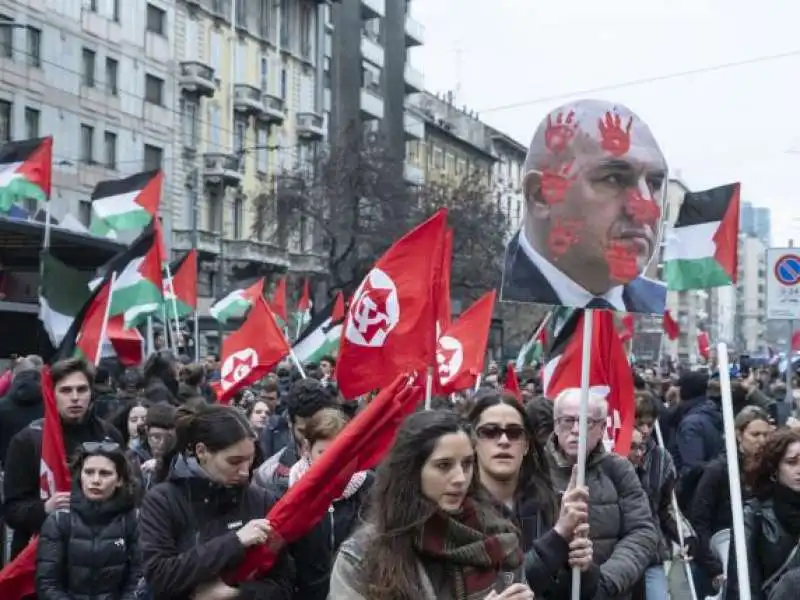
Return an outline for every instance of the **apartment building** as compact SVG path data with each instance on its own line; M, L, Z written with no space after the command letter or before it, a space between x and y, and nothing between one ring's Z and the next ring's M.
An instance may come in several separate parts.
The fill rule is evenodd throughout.
M324 2L305 0L180 0L177 5L175 29L178 97L175 105L181 121L176 175L183 181L183 193L173 209L174 218L173 239L176 252L197 247L200 253L199 291L201 316L205 314L214 297L233 279L290 270L309 274L324 273L324 263L314 252L311 232L290 236L288 247L279 246L273 238L274 229L267 229L260 237L252 235L254 198L270 192L276 184L276 175L308 162L316 153L326 134L321 89L324 15Z
M400 161L404 155L405 141L420 140L425 136L422 117L409 103L409 95L423 91L424 81L422 73L413 65L409 55L412 49L423 44L425 35L423 26L411 16L411 0L338 0L325 7L324 107L329 113L329 132L333 141L342 141L354 132L380 132ZM408 182L419 184L419 179Z
M735 346L738 351L753 354L766 354L767 349L766 336L767 325L766 318L766 244L758 237L740 232L739 241L739 274L736 289L736 315Z
M500 208L508 218L509 226L509 237L522 227L525 211L524 196L522 186L523 171L527 151L527 147L507 135L493 128L488 128L492 142L494 153L498 159L494 166L493 179L494 198Z
M173 140L177 119L174 109L174 91L170 83L172 3L161 0L140 1L135 9L119 0L101 0L62 2L51 0L0 1L0 142L50 135L54 137L52 213L58 220L67 215L77 216L85 227L90 223L90 193L99 181L122 177L147 169L161 167L166 174L164 196L169 199L176 183L173 174ZM162 214L167 231L172 222L169 210ZM26 207L32 214L37 207L30 204Z

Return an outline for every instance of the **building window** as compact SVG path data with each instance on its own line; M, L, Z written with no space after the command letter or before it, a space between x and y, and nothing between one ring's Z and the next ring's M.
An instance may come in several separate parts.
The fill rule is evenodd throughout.
M146 20L146 30L153 33L161 35L165 35L166 29L166 11L158 7L148 3L147 5Z
M243 228L244 204L244 200L241 196L237 196L233 202L233 238L238 240L243 238Z
M265 93L269 91L269 60L267 56L262 55L260 59L260 75L261 91Z
M209 143L211 151L218 151L221 149L222 139L221 135L222 125L221 111L219 106L209 106L208 110L209 112Z
M456 164L456 175L460 176L464 176L466 172L466 163L464 159L459 158Z
M452 153L448 152L445 159L445 169L449 174L453 174L455 171L455 158Z
M282 67L281 74L281 87L280 91L282 100L287 100L288 84L288 77L287 72L285 67Z
M83 77L83 84L88 87L95 87L95 75L96 55L95 51L87 48L83 48L82 53Z
M433 156L434 162L434 168L441 170L444 169L444 153L442 149L434 146Z
M0 27L0 56L4 58L13 58L13 35L14 27ZM13 17L5 15L0 15L0 21L13 21Z
M107 130L104 134L104 163L106 168L116 170L117 166L117 135Z
M262 174L266 174L268 170L268 130L261 126L257 131L257 171Z
M150 74L146 74L145 79L145 101L157 105L163 106L164 102L164 80Z
M215 74L218 78L222 63L222 41L220 31L212 30L210 34L210 65L214 70Z
M25 135L26 139L33 139L39 137L40 127L40 118L41 114L39 110L27 107L25 109Z
M312 11L311 6L304 4L301 7L300 34L300 52L302 57L310 59L311 53Z
M270 39L270 17L271 5L269 0L262 0L260 4L259 25L259 32L260 36L266 39Z
M288 48L290 40L289 35L290 18L289 1L287 0L281 0L280 3L281 18L280 27L280 43L283 48Z
M27 64L32 67L41 68L41 30L31 26L27 26Z
M120 0L113 0L112 5L112 20L117 23L121 22L120 21Z
M90 12L97 13L98 11L98 0L90 0L88 4L88 9Z
M11 141L12 121L12 105L10 101L0 100L0 142L5 143Z
M234 125L234 153L240 156L244 155L245 137L246 135L247 121L237 118Z
M162 165L163 155L163 149L158 147L146 144L144 146L144 170L146 171L160 169Z
M245 0L236 0L236 27L246 28L247 16L247 9Z
M119 91L118 88L118 74L119 64L117 60L109 57L107 57L105 66L106 84L107 91L113 96L117 96Z
M194 149L197 147L197 142L198 106L196 102L189 100L185 100L183 104L182 118L183 140L184 147Z
M89 227L91 221L92 205L91 200L81 200L79 204L79 220L84 226Z
M91 125L81 124L81 161L87 164L94 164L94 159L93 145L94 137L94 129Z

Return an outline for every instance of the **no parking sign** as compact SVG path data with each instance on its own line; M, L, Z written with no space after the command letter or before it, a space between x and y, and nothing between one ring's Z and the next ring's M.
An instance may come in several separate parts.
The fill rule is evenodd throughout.
M766 280L767 320L800 320L800 249L794 248L771 248L767 250L766 259L767 265Z

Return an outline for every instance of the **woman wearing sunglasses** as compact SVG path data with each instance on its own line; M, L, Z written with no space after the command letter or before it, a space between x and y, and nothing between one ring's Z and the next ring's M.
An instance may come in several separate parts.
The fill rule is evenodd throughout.
M129 465L120 446L114 442L84 442L80 448L72 466L74 486L69 510L57 510L48 516L41 530L38 546L36 577L37 597L41 600L52 600L94 598L117 600L132 598L141 575L138 547L136 517L134 509L134 484Z
M525 411L514 397L492 390L479 392L469 418L477 438L476 449L478 479L509 518L515 520L521 530L523 549L526 553L526 574L528 583L538 598L563 598L569 596L569 567L576 566L588 571L592 564L592 547L588 535L588 493L586 489L573 486L565 493L560 506L552 485L542 446L536 439L534 429ZM596 589L596 578L587 576L582 587L582 597L592 598Z

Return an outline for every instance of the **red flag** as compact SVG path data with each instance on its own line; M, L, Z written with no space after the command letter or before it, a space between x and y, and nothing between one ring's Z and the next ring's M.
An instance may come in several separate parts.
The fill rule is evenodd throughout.
M345 303L343 293L339 290L336 295L334 306L332 310L331 319L332 323L337 323L344 320L346 315Z
M667 336L670 340L674 340L678 338L680 334L679 324L673 319L668 309L663 313L662 323L663 329Z
M165 277L164 284L165 300L168 304L168 310L172 312L171 299L174 296L178 301L194 310L197 310L197 275L198 271L197 256L197 249L192 249L176 261L171 264L170 267L172 278L172 290L168 289L169 281Z
M272 299L269 308L286 323L288 322L286 292L286 281L284 277L278 281L273 292Z
M459 316L438 340L436 356L438 368L437 375L437 393L446 394L462 390L474 388L477 378L483 370L486 348L496 296L496 292L492 290L483 296Z
M137 328L132 328L126 329L124 325L124 315L120 314L115 316L110 317L107 325L106 336L111 343L118 358L122 365L129 367L137 366L143 363L144 357L143 339Z
M437 325L439 334L449 329L451 322L451 295L450 284L452 265L452 256L453 234L453 230L447 227L441 247L441 257L440 266L435 279L439 288L434 291L434 297L439 299L439 303L437 311Z
M440 209L434 216L402 237L378 260L354 294L345 320L335 376L344 398L352 398L388 384L401 372L421 371L433 364L435 359L437 302L434 293L439 283L434 279L441 266L430 257L436 257L444 236L447 211Z
M356 472L372 469L380 462L393 443L397 432L403 420L415 410L422 398L423 388L408 385L410 376L400 375L377 395L368 406L353 419L319 458L315 460L308 472L274 505L267 516L276 538L286 543L294 542L310 531L327 513L334 500L340 497L351 478ZM259 546L248 549L246 559L228 583L237 583L250 579L260 573L266 573L273 565L281 545L276 543L277 547Z
M309 311L311 307L310 290L310 281L306 278L303 285L302 293L297 306L297 311L303 314Z
M225 339L222 345L222 361L218 401L226 405L236 391L261 379L285 356L290 353L290 348L273 315L263 298L258 298L239 329Z
M623 330L620 334L620 340L623 344L630 340L634 338L634 316L628 312L622 319Z
M53 391L53 386L49 367L45 366L41 373L41 388L44 407L44 422L42 432L42 444L40 468L40 495L43 501L57 492L69 492L71 487L61 423ZM20 554L0 572L0 598L21 598L35 593L35 579L38 538L34 537Z
M76 345L78 350L89 364L95 365L102 342L101 336L110 298L110 293L113 281L109 278L101 284L101 289L91 298L91 303L83 314L83 319L76 340Z
M710 341L707 332L699 330L697 334L697 339L698 351L700 355L703 359L707 361L710 355Z
M791 340L791 347L793 351L800 351L800 330L799 330L793 333Z
M516 373L514 363L509 361L506 372L506 376L504 384L504 391L514 396L520 402L522 397L520 385Z
M625 350L617 332L612 311L592 310L593 326L589 382L595 392L606 397L609 409L608 436L614 443L614 451L626 457L629 451L635 419L634 387L632 373ZM571 388L581 388L581 378L584 311L575 311L562 328L557 337L543 376L545 395L552 400L563 390Z

